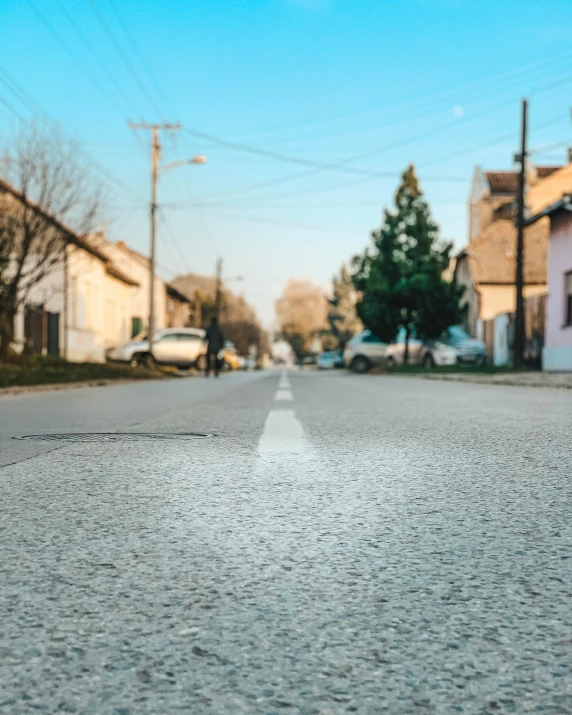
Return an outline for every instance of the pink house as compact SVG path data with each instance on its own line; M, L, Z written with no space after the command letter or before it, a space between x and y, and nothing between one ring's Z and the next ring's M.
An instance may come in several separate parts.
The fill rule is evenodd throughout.
M546 311L545 336L543 354L543 369L550 371L572 371L572 194L562 198L531 218L527 223L533 223L545 216L549 216L551 223L548 251L548 295Z

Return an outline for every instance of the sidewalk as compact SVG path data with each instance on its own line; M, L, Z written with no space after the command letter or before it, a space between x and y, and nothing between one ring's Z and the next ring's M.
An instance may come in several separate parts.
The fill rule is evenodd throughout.
M528 387L538 387L564 389L572 389L572 373L548 373L540 371L536 372L508 373L487 374L477 373L440 373L442 374L431 373L420 376L426 379L470 383L501 385L510 385Z

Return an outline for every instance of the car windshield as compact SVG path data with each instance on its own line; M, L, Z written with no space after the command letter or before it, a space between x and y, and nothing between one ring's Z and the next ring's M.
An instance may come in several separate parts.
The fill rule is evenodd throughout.
M447 329L447 333L451 342L458 342L470 339L469 334L459 326L453 326Z

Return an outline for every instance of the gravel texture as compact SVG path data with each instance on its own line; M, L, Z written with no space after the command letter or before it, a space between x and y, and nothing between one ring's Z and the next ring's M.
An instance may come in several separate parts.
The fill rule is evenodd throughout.
M341 374L292 374L293 403L274 403L278 374L227 376L218 381L185 381L162 393L151 385L105 388L115 429L138 431L215 431L218 438L148 443L69 444L0 469L2 544L0 618L0 711L15 715L31 712L168 715L176 713L337 715L343 713L572 714L572 397L569 392L434 382L399 377L376 380ZM53 432L71 431L70 422L81 422L81 431L101 429L100 401L87 405L67 392L57 419L59 395L28 397L29 432L37 432L51 413ZM256 450L270 409L293 409L305 432L305 451L259 456ZM4 400L0 405L0 424L18 430Z

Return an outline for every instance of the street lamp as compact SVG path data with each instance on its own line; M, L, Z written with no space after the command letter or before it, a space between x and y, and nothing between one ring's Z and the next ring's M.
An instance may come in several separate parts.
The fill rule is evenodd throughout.
M156 223L157 195L157 185L158 179L172 169L179 166L195 164L207 164L207 157L203 155L197 155L190 159L181 160L169 163L162 166L159 165L160 148L158 140L154 141L152 159L152 191L151 214L151 239L150 262L150 281L149 304L149 326L148 335L149 353L152 358L152 353L155 325L154 287L155 271L155 245Z

